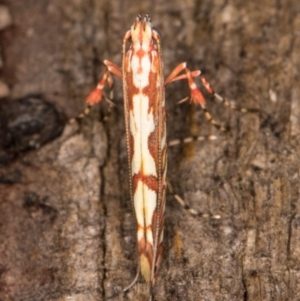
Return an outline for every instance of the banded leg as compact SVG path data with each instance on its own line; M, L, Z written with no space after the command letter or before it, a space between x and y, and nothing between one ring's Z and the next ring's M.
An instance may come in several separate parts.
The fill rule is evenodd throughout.
M222 104L225 106L237 111L244 113L253 112L251 113L258 112L259 112L259 110L254 108L245 108L237 106L233 103L227 100L220 95L215 92L213 88L209 82L201 73L201 70L199 75L203 85L208 92L209 93Z
M175 146L180 144L184 144L193 142L198 141L213 141L218 139L219 138L215 135L205 135L207 136L201 135L203 136L192 136L181 139L174 139L168 142L168 146L170 147Z
M213 88L203 75L202 75L200 70L191 71L186 67L186 63L179 64L165 80L165 85L178 80L187 79L189 86L191 95L178 102L180 103L185 102L190 98L191 101L196 104L199 104L204 112L206 119L211 123L218 129L222 131L227 131L228 127L221 125L217 122L215 120L207 109L206 107L206 103L205 99L203 95L198 88L193 78L199 76L205 89L218 100L224 105L233 109L243 112L256 112L259 110L253 109L240 108L231 103L224 98L218 94L214 92ZM186 74L179 74L185 69Z
M106 65L107 69L104 74L103 76L98 83L95 89L91 91L89 95L87 96L86 101L89 105L93 105L100 102L102 98L105 85L106 83L111 90L113 86L113 79L111 74L113 74L119 77L120 78L122 78L122 73L120 68L111 62L106 60L104 60L104 64ZM104 97L108 102L112 102L105 97L105 96Z
M89 115L89 114L91 110L91 105L87 105L85 109L79 114L75 117L68 120L68 123L73 123L82 119Z
M175 193L172 186L168 180L167 182L167 186L169 190L177 201L183 208L184 209L190 213L191 215L199 217L209 217L215 219L220 219L221 217L222 216L218 215L205 214L194 209L189 206L179 195Z
M76 117L69 120L69 123L72 123L76 121L86 117L90 113L92 105L99 103L104 97L104 99L109 105L111 107L115 106L115 105L110 99L103 95L103 93L106 83L111 91L112 91L113 84L113 80L112 75L113 74L121 78L122 77L121 70L118 66L109 61L105 60L104 63L105 64L107 68L103 76L98 83L95 89L92 90L86 98L87 105L85 109ZM112 98L112 94L111 97L109 98Z

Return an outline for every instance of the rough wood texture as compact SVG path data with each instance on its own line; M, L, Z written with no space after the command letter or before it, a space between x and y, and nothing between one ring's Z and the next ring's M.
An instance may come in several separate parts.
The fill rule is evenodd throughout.
M84 107L83 100L103 71L102 59L108 59L120 65L122 37L138 13L151 13L154 25L162 31L164 64L166 76L179 62L187 61L191 69L202 69L217 91L241 106L259 108L261 113L241 114L210 102L209 107L218 121L231 125L229 134L220 133L217 141L200 143L169 149L168 173L171 183L189 204L205 213L220 214L221 220L196 219L183 212L171 195L167 198L164 259L155 289L155 300L300 300L300 213L299 190L300 62L300 1L185 0L127 1L8 0L8 4L15 24L1 33L0 42L4 57L3 81L11 86L11 99L0 107L8 120L8 131L15 124L33 126L26 132L15 136L22 147L10 146L11 139L2 131L2 164L0 174L0 300L30 301L47 300L102 300L128 284L136 273L136 248L134 227L128 191L121 83L117 79L113 95L117 106L105 123L99 122L95 113L80 124L66 125L61 136L43 146L43 126L31 125L30 112L20 112L21 118L6 116L3 108L18 99L32 95L41 101L46 100L67 117L74 117ZM192 133L208 134L216 131L204 120L202 112L187 104L175 105L187 92L186 83L173 83L167 91L169 138L183 137ZM139 284L125 296L118 296L115 300L148 300L145 284ZM61 125L60 120L41 115L55 129ZM22 138L32 134L34 143Z

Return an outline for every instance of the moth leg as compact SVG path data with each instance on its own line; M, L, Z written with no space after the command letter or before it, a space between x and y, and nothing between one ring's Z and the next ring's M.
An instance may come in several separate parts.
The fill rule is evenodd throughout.
M175 146L180 144L184 144L193 142L198 141L213 141L218 139L219 138L215 135L202 135L198 136L192 136L180 139L174 139L168 142L168 146L170 147Z
M167 85L172 82L184 79L187 79L190 90L190 97L186 98L185 98L178 103L181 103L189 99L195 104L199 104L204 112L206 119L218 129L222 131L227 131L228 127L222 125L217 122L206 108L206 102L204 97L194 81L193 77L196 77L201 75L201 70L191 71L186 67L186 63L181 63L176 67L166 79L164 84ZM186 73L187 74L180 74L184 69Z
M219 102L225 106L237 111L244 113L251 112L259 112L259 110L255 108L246 108L237 106L233 103L227 100L217 93L214 90L212 86L206 78L202 75L201 71L198 72L200 72L199 76L201 80L203 85L208 93L209 93L214 96L214 98L218 100Z
M185 69L189 86L190 90L190 99L193 103L198 104L200 105L208 122L209 122L213 125L219 130L225 132L223 131L228 131L228 126L225 126L218 123L211 114L206 107L206 102L204 97L200 90L198 88L193 78L192 73L187 67L186 69ZM201 75L200 71L199 70L199 75Z
M68 123L73 123L82 119L89 115L89 114L91 110L91 105L87 105L83 111L75 117L68 120Z
M113 81L112 74L116 75L116 76L121 78L122 77L122 73L120 68L111 62L106 60L104 60L104 64L106 65L106 70L104 74L97 84L96 88L93 89L86 98L87 105L83 111L74 118L70 119L68 123L72 123L76 121L86 117L90 112L93 105L99 103L104 97L104 100L108 103L110 108L116 105L110 100L110 99L103 95L103 92L106 84L109 88L111 92L112 91L113 85ZM111 93L111 98L113 97Z
M258 109L248 108L250 109L245 108L241 108L230 102L218 94L214 92L214 90L210 84L202 74L200 70L191 71L186 67L186 63L182 63L177 66L165 80L165 86L172 82L184 79L187 79L190 90L190 96L183 99L178 102L182 103L190 99L194 104L199 104L204 112L206 119L211 123L218 129L222 131L227 131L229 128L218 123L213 117L206 107L206 102L204 96L198 88L193 78L200 77L201 81L207 92L214 96L214 98L221 102L225 106L229 107L232 109L242 112L258 112ZM187 72L184 74L179 74L183 71Z
M192 215L194 216L201 217L209 217L215 219L220 219L221 217L222 216L218 215L205 214L190 207L179 195L175 193L172 186L168 180L167 182L167 186L169 190L174 197L181 206Z
M93 105L100 102L101 101L103 97L103 93L105 85L107 85L111 91L113 85L113 81L112 74L116 75L117 77L122 78L122 73L120 68L111 62L106 60L104 62L107 68L103 76L99 81L96 87L90 93L86 98L86 102L90 105Z
M259 112L259 110L255 108L246 108L237 106L233 103L229 101L214 91L213 87L212 86L209 82L204 76L200 70L196 70L194 71L190 71L190 75L194 78L199 76L203 85L208 93L210 94L222 104L225 106L243 113L252 112ZM165 83L165 85L166 85L172 82L184 79L187 79L189 76L186 74L177 75L178 74L176 71L180 72L186 68L187 67L183 68L183 64L186 64L182 62L182 64L178 65L171 74L167 79ZM186 97L178 102L178 103L182 103L188 100L189 98L190 97ZM173 72L176 74L173 78L172 76Z

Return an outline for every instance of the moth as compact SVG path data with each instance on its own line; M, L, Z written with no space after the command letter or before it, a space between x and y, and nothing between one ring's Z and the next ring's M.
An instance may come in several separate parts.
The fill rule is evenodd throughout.
M213 91L211 86L199 70L191 71L186 67L186 63L179 64L165 80L164 78L161 51L161 39L159 33L152 26L150 14L144 16L138 15L129 31L127 31L123 39L122 52L122 68L109 61L105 60L106 70L95 89L88 95L86 100L89 105L96 104L104 98L103 92L106 85L111 88L113 83L112 74L122 79L123 86L124 108L128 158L130 195L134 210L136 223L138 248L138 272L133 282L123 290L124 292L134 285L141 274L152 290L156 280L158 268L162 259L164 224L164 216L167 184L166 180L167 160L166 120L165 99L165 86L175 81L184 79L188 82L190 93L189 97L192 102L201 106L205 113L206 118L216 126L222 129L206 109L204 97L194 82L194 78L199 76L206 90L226 105L230 105L227 101ZM182 101L189 99L185 97Z

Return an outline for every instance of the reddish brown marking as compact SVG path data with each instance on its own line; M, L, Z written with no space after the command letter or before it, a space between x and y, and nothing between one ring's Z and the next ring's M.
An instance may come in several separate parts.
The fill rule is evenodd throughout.
M136 54L139 58L140 62L141 62L142 57L147 54L146 53L141 47L139 50L135 52L135 56Z
M201 92L196 88L191 90L191 101L192 101L196 104L200 104L202 106L206 104L206 102Z
M91 105L93 105L101 101L103 92L104 91L97 88L95 88L95 89L91 91L89 95L87 96L86 101L88 103Z
M150 153L154 160L156 166L156 170L158 170L158 158L159 154L158 141L157 142L158 136L157 129L156 129L149 135L148 140L148 148Z
M149 97L149 105L148 114L149 114L151 109L157 111L157 88L157 77L160 75L156 73L150 71L149 74L149 84L148 86L143 88L141 92ZM149 59L151 59L151 56L149 56Z
M153 253L152 246L148 241L147 243L143 237L138 243L138 252L140 255L143 254L145 255L149 262L150 267L152 267L152 263Z
M133 112L132 111L133 109L133 104L132 100L134 95L136 95L140 93L140 89L136 88L133 81L133 73L131 72L126 72L127 68L124 73L125 80L127 88L126 86L126 94L128 94L123 96L128 99L127 103L129 111Z
M98 84L101 88L100 90L97 86L93 91L86 97L86 102L90 104L91 105L95 104L101 101L102 99L103 89L109 75L109 71L107 70L106 70L103 76L100 80Z
M140 181L146 185L150 190L157 191L158 189L158 182L157 178L151 175L144 175L141 170L139 173L132 176L132 187L133 195L135 191L138 183Z
M151 228L153 226L151 225L150 225L146 227L143 226L139 224L137 224L137 230L139 230L144 229L145 231Z

